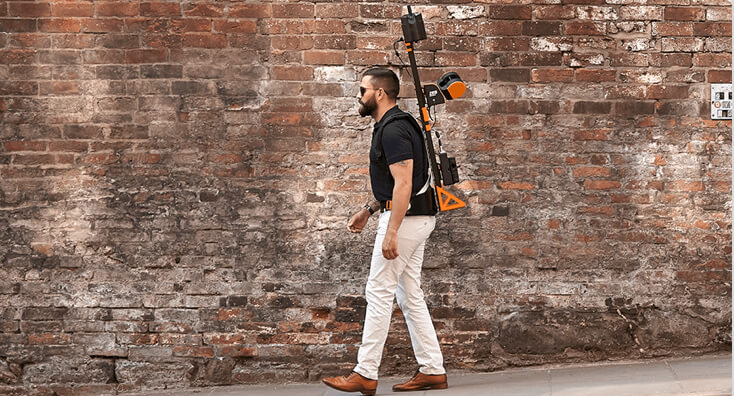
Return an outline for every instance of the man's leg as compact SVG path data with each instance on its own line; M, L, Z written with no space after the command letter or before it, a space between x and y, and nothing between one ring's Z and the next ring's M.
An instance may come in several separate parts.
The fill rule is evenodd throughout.
M411 341L420 372L424 374L433 375L445 374L442 355L435 330L424 298L424 294L421 288L421 272L425 242L435 226L435 218L431 217L425 226L415 230L416 234L425 235L424 241L414 252L400 276L397 291L397 300L405 318L410 335Z
M399 256L394 260L386 260L382 254L382 245L390 216L390 212L385 212L380 215L377 233L373 250L370 272L365 294L367 305L362 342L358 354L358 363L354 371L367 378L378 380L378 370L389 328L394 298L400 276L421 241L415 238L412 218L405 217L398 232L398 250Z

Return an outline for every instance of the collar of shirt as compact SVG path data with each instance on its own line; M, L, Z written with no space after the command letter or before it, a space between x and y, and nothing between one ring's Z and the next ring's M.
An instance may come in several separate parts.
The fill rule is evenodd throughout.
M395 105L395 106L388 110L383 116L380 121L380 122L375 123L373 130L373 135L377 130L380 126L381 126L383 121L387 119L388 117L394 113L399 111L399 109L397 105Z

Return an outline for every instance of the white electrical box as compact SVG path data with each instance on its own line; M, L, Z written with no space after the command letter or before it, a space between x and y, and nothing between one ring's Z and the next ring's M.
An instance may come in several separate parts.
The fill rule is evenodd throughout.
M711 84L711 119L717 120L732 119L732 84Z

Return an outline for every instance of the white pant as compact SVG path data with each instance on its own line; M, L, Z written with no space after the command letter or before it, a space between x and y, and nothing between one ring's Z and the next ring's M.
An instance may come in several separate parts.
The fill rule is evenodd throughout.
M378 370L390 324L393 302L395 296L407 324L415 356L421 372L425 374L445 374L442 354L420 284L423 255L426 241L435 227L435 216L405 216L397 233L399 256L393 260L384 259L382 252L382 244L387 228L391 212L387 211L380 215L366 291L367 306L362 341L358 354L358 363L354 371L370 379L378 379Z

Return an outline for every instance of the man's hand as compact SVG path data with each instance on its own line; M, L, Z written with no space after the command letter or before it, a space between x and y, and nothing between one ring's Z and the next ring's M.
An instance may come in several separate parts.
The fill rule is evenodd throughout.
M382 246L382 252L384 257L389 260L393 260L399 256L398 251L398 243L397 232L395 231L388 230L384 238Z
M356 233L360 233L366 224L370 216L370 214L366 209L362 209L352 216L349 221L347 227L350 232Z

